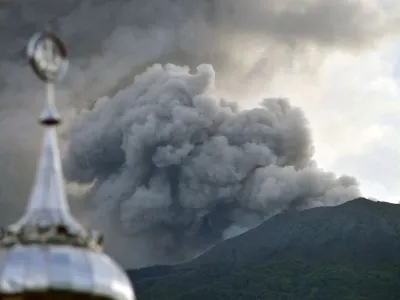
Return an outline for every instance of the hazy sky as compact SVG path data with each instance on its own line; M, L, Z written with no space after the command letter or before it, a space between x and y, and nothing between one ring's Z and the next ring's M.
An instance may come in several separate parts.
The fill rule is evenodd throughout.
M370 50L356 51L343 50L327 51L317 73L311 71L309 77L302 71L297 73L290 71L284 74L274 73L271 84L269 74L263 77L262 63L270 58L279 59L279 49L272 53L262 51L263 45L250 45L245 42L228 55L236 55L241 60L257 61L260 69L247 76L247 86L233 82L229 88L219 90L233 100L237 100L241 107L247 108L254 107L265 95L288 97L292 104L302 107L311 124L316 153L315 158L321 167L340 173L345 173L357 177L365 196L380 198L380 200L397 202L397 180L400 176L400 165L395 164L400 157L399 150L400 137L396 130L398 124L396 116L399 112L400 44L397 36L391 35ZM120 34L126 44L121 47L122 43L117 39L118 46L113 48L108 45L111 56L101 55L95 60L84 55L79 58L87 64L100 65L101 71L95 80L86 75L82 78L71 70L67 80L90 82L83 87L84 93L78 91L76 98L83 103L87 92L91 98L102 94L104 85L115 85L124 67L142 60L152 62L147 56L157 56L159 50L165 43L163 36L168 36L168 32L146 32L151 43L139 35L145 51L137 43L138 36ZM93 44L109 33L110 29L130 19L140 19L140 15L132 15L139 9L127 6L127 15L121 16L120 21L103 21L112 2L108 3L103 10L95 5L101 2L88 1L88 9L82 8L82 14L77 13L60 25L58 29L63 36L68 36L71 48L79 55L80 44L87 48L88 44L83 41L93 39ZM63 9L68 12L68 1L64 2L66 8L53 7L43 0L40 7L32 5L22 14L17 17L5 7L1 12L0 17L5 18L1 28L4 38L12 38L16 25L11 25L8 29L9 23L26 23L14 37L13 46L1 49L2 57L7 59L8 55L21 55L20 50L30 32L48 19L54 18L54 14L64 14ZM1 107L16 107L23 103L27 103L33 107L38 99L26 101L32 95L31 90L17 94L21 86L35 83L36 92L42 89L29 74L28 68L22 67L17 70L25 75L23 82L16 82L15 78L23 78L22 75L1 77L1 82L13 83L12 87L2 96ZM363 2L365 7L373 10L380 6L386 9L386 15L396 19L399 28L400 8L396 0L357 0L353 3ZM321 26L321 32L326 30L334 40L336 29L344 37L343 41L339 39L332 42L350 44L349 37L360 37L353 31L346 37L346 30L337 25L336 20L317 20L314 26ZM213 37L208 38L206 30L203 36L196 36L195 40L181 41L183 47L199 47L191 57L196 57L197 52L202 62L201 52L207 53L207 42L214 42ZM285 20L276 19L267 25L267 35L281 34L284 39L287 28L272 27L286 25ZM28 152L33 145L38 146L29 132L30 138L13 139L13 143L24 145ZM248 21L237 19L232 25L251 31L250 27L262 24L249 25ZM4 169L15 171L5 172L4 181L12 181L10 174L19 169L17 161L15 167L9 168L9 161ZM336 7L340 19L341 6L346 6L347 1L332 1L332 9ZM221 74L217 69L217 85L224 81L227 73ZM3 123L1 129L9 133L14 125ZM34 161L29 160L28 182L31 177ZM359 27L365 30L369 20L361 19ZM96 10L88 26L86 19ZM357 31L357 26L349 24L349 29ZM224 40L224 47L229 47L229 40ZM2 69L7 73L7 65L1 64ZM105 80L109 76L115 76L115 80ZM308 57L300 57L300 61L305 62ZM72 69L76 64L76 60L72 59ZM101 21L104 28L98 30ZM160 47L156 46L155 40L159 41ZM10 142L3 143L5 149ZM2 138L8 138L6 134L2 134ZM225 62L217 57L216 61ZM204 46L198 43L204 40ZM27 124L33 120L23 121ZM318 60L312 57L313 63ZM80 24L82 19L86 25ZM294 32L301 36L302 32ZM234 80L241 79L238 75ZM25 104L25 110L30 108ZM269 84L262 84L263 80ZM15 123L12 119L8 123ZM363 42L367 40L364 35ZM146 48L147 41L150 46Z
M275 72L270 83L271 78L268 74L263 78L262 63L270 57L279 60L279 49L269 55L263 49L263 45L245 44L228 54L235 55L241 60L257 61L260 70L253 70L253 74L246 74L247 86L234 81L243 78L236 76L226 89L221 88L220 92L231 100L237 100L241 107L248 108L255 106L265 96L281 96L289 98L291 103L302 107L311 125L317 161L320 167L342 174L354 175L360 182L364 195L386 201L397 202L399 191L397 183L400 173L400 146L397 116L400 112L399 98L400 94L400 43L397 36L391 35L368 50L357 51L343 50L326 51L319 67L312 70L309 77L303 70L299 72ZM157 56L162 46L168 49L162 37L168 33L150 31L146 33L153 44L146 48L146 39L141 40L143 47L136 42L138 37L132 35L116 34L117 39L106 45L111 55L101 55L91 61L92 57L79 57L85 63L100 66L102 72L96 71L98 77L93 80L88 76L81 78L71 69L67 80L89 82L76 97L79 101L84 102L86 94L98 96L94 90L100 90L100 96L104 85L114 85L125 66L133 65L138 61L153 61L145 57ZM119 26L120 21L103 21L108 8L104 12L100 7L87 27L87 13L93 13L97 1L88 1L89 10L82 9L82 14L76 13L77 21L72 18L58 28L63 36L69 36L74 51L79 53L79 44L87 45L79 39L93 40L107 34L110 27ZM379 6L383 7L388 16L397 19L397 27L400 27L400 6L396 0L355 0L354 3L363 2L365 7L373 10ZM193 56L206 51L206 45L195 44L199 41L213 42L212 37L196 36L194 41L181 41L183 47L198 47ZM15 100L8 94L2 97L2 105L16 106L31 94L20 93ZM328 32L333 24L341 20L320 20L316 24ZM339 33L344 37L343 41L334 39L334 28L332 42L351 44L346 38L357 37L357 32L346 35L345 30ZM220 88L228 73L219 73L217 65L216 81ZM250 31L252 26L239 18L234 25ZM280 32L285 39L286 28L267 29L268 36ZM1 79L14 84L13 95L20 88L13 76ZM352 8L343 4L348 1L332 0L332 7L337 7L340 15L340 5ZM25 12L26 16L38 15L34 6ZM122 23L141 16L121 16ZM284 26L286 21L278 18L274 26ZM34 82L27 69L22 68L25 77ZM34 27L25 26L23 34L30 32ZM104 29L97 31L99 22L103 22ZM13 43L18 47L26 41L18 37L21 43ZM223 40L225 48L230 46L229 41ZM49 7L50 17L56 7ZM17 22L10 11L10 21ZM160 49L156 46L154 40L159 40ZM14 48L0 50L16 52ZM313 64L319 60L310 56ZM77 60L72 59L72 69L75 65ZM78 25L82 18L86 25ZM123 45L118 36L123 36ZM222 58L214 60L224 63ZM357 28L349 23L350 29ZM40 8L45 17L45 9ZM299 61L308 60L306 56ZM42 88L36 84L37 91ZM28 100L31 104L38 101ZM23 144L29 142L20 139ZM112 43L118 44L114 49ZM262 80L269 83L263 85ZM302 35L301 31L294 34ZM363 36L364 43L368 40ZM42 21L46 18L38 17ZM284 3L293 3L288 0ZM302 2L314 2L308 0ZM361 28L367 28L365 24Z
M362 53L335 52L326 57L320 68L317 76L305 77L303 72L300 76L287 74L275 77L267 92L261 88L255 93L248 97L246 103L240 103L244 107L251 107L262 96L270 94L274 96L281 95L289 98L292 104L302 107L310 123L313 134L315 149L315 158L320 167L340 174L344 173L355 176L360 183L362 192L364 196L395 203L400 202L400 41L398 36L391 36L379 42L377 46L370 50ZM395 0L365 1L379 4L386 9L386 13L397 20L400 16L400 5Z
M368 197L375 197L382 201L399 202L400 156L400 85L400 43L393 39L381 43L378 50L355 56L343 53L332 54L324 63L321 69L319 79L308 79L286 76L275 80L272 90L278 93L283 93L290 98L292 103L299 105L304 109L311 124L315 145L316 153L315 157L321 167L340 173L344 173L355 176L360 182L363 194Z
M8 222L20 213L30 189L40 143L40 128L34 126L43 98L43 88L30 72L28 67L15 62L22 57L27 38L44 23L54 21L57 33L65 39L71 54L71 67L67 77L58 90L58 106L65 116L66 107L86 106L99 97L113 93L130 85L138 74L154 63L171 63L193 67L201 63L211 63L216 71L215 78L216 92L230 100L236 101L241 108L253 108L265 97L284 97L289 99L291 104L302 108L310 124L317 163L322 169L356 177L360 183L363 195L384 201L399 202L400 154L400 46L400 5L398 0L188 0L74 1L61 1L53 6L54 1L46 0L21 2L11 1L0 7L0 36L7 47L0 48L0 178L0 222ZM65 122L66 126L76 115L73 110Z

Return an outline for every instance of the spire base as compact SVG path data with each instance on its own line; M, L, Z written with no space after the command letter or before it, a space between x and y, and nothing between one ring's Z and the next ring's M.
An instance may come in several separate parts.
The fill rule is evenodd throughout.
M62 224L51 224L46 226L42 226L26 224L20 227L12 226L0 233L0 247L5 248L10 248L16 245L67 245L79 248L83 248L98 252L98 251L102 251L103 236L94 231L92 232L74 232L68 227Z

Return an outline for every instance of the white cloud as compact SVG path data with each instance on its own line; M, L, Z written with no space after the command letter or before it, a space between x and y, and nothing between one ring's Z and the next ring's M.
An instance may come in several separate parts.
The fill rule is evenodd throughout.
M395 59L399 60L397 49L398 45L387 42L381 45L380 49L359 55L340 53L333 54L326 59L320 70L319 75L307 78L295 75L278 77L273 83L268 92L273 95L284 95L290 98L294 104L301 106L304 110L310 122L316 147L316 153L315 157L321 167L340 173L346 173L357 177L361 183L361 187L365 196L378 198L383 201L398 202L400 190L400 155L400 98L399 81L396 77Z

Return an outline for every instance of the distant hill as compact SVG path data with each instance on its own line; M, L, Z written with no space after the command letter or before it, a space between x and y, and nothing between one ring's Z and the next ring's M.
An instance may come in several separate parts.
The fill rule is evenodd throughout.
M226 261L240 265L252 262L291 258L300 258L309 261L332 259L347 260L361 264L396 260L400 258L400 205L381 202L374 202L363 198L359 198L335 207L323 207L300 211L292 211L279 214L250 231L222 243L189 264L189 265L206 264Z
M192 299L207 295L213 299L261 299L268 294L268 299L394 299L394 295L400 296L400 209L400 205L380 202L374 202L364 198L359 198L336 207L323 207L300 211L290 211L277 215L255 228L241 235L221 243L209 251L191 262L175 266L152 267L128 272L134 283L141 300L158 298L169 299ZM237 285L235 289L227 288L231 283ZM253 281L257 282L258 288L253 286ZM366 295L363 291L369 291Z

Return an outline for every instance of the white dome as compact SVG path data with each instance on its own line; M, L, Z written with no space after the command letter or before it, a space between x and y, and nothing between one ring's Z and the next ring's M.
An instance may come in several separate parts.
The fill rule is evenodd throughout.
M0 249L0 292L2 296L34 293L61 292L71 293L72 295L76 295L80 294L95 297L119 300L134 300L135 296L130 282L126 274L116 263L103 253L64 245L57 246L51 245L17 245L7 249Z

